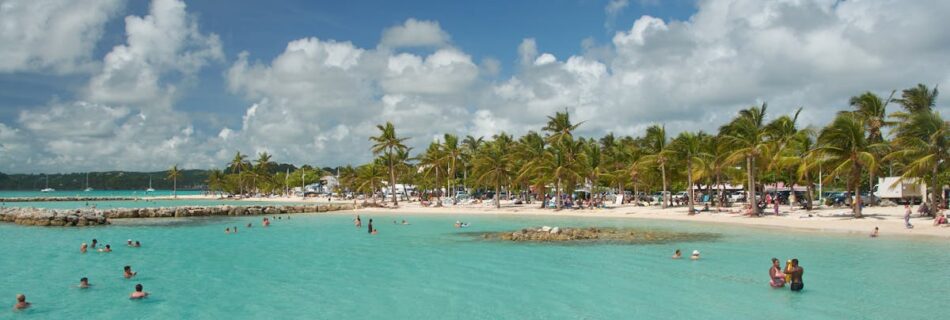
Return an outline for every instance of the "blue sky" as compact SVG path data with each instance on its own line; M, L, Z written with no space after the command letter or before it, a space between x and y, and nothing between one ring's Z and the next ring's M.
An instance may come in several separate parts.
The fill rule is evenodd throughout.
M950 29L950 2L933 0L907 2L896 0L693 0L429 1L377 1L73 0L0 0L0 51L0 172L52 172L98 170L160 170L176 164L186 168L220 168L237 151L247 154L270 152L277 161L326 166L368 162L368 139L378 123L391 122L417 151L446 133L489 137L500 132L519 134L539 128L549 114L568 109L576 120L586 121L579 129L580 135L640 135L648 125L664 124L672 135L684 130L714 131L742 108L768 101L771 118L802 108L801 125L821 126L854 95L869 91L882 95L921 83L940 86L950 79L950 33L936 31ZM938 99L938 110L945 110L947 95Z
M494 0L473 2L424 0L418 1L307 1L303 0L253 1L204 0L187 2L188 10L198 19L201 30L218 34L223 42L223 50L229 62L243 51L248 51L254 59L269 60L281 53L288 42L305 37L350 41L360 47L371 48L379 42L383 30L411 18L437 21L452 34L452 42L478 60L485 57L498 59L503 65L501 76L510 75L517 59L517 45L525 38L536 38L550 52L558 56L568 56L581 50L582 41L589 38L601 44L609 42L616 29L607 27L606 1L582 0L532 1L510 1ZM22 73L1 73L0 78L0 121L13 120L23 108L41 107L52 99L73 99L77 87L82 86L86 79L78 76ZM201 123L202 130L211 130L215 124L240 122L241 113L232 111L245 108L247 103L238 96L228 92L226 81L222 74L229 65L220 62L202 70L199 83L187 91L176 105L177 109L199 113L215 119L212 123ZM668 19L685 19L695 10L693 1L681 0L655 2L634 0L620 13L610 18L614 26L627 26L642 15L650 15ZM96 45L94 56L102 57L115 46L125 42L125 24L120 17L130 15L145 16L149 10L147 1L126 2L116 18L107 23L104 36Z

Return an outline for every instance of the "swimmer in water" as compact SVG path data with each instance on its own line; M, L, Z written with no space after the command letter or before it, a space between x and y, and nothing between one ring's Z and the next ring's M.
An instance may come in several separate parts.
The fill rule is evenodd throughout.
M784 287L786 281L784 273L780 265L780 261L776 258L772 258L772 265L769 270L770 284L771 287L776 288Z
M24 294L17 294L16 299L17 301L13 308L16 310L21 310L29 308L31 305L31 303L27 302Z
M698 250L694 250L690 258L692 260L696 260L700 259L700 252Z
M92 249L96 249L98 243L97 239L92 239L91 246Z
M85 242L81 244L80 252L82 253L86 253L87 251L88 246Z
M879 228L877 227L876 226L872 232L871 231L870 237L875 238L873 237L878 237L879 233Z
M246 227L249 228L253 227L252 226L251 222L250 224L249 222Z
M360 228L361 228L362 224L362 223L361 219L359 215L357 215L354 221L355 227Z
M134 247L134 245L132 239L128 239L127 242L127 246L130 247Z
M791 291L801 291L804 287L802 278L804 270L799 264L798 258L791 260L791 270L786 270L785 273L791 276L791 281L790 287Z
M238 231L238 229L235 225L233 228L233 233L237 233Z
M680 259L682 256L681 250L680 249L676 249L673 256L672 255L672 259Z
M230 227L227 227L225 231L226 234L230 234L231 232Z
M368 224L368 233L372 234L374 229L373 224L373 220L371 219L369 219Z
M78 287L83 289L91 287L90 286L90 285L87 277L83 277L82 279L81 277Z
M374 228L371 233L372 235L376 235L378 232L378 230Z
M141 245L139 241L135 241L134 243L134 247L141 247Z
M136 284L134 292L130 294L130 299L139 299L146 298L149 294L148 292L144 292L143 290L143 286L140 284Z
M409 224L406 220L402 220L401 224L404 225L409 225Z
M107 244L103 249L100 249L97 251L107 253L112 252L111 246Z
M132 271L130 266L126 265L125 267L124 265L124 277L127 279L129 279L137 275L137 272L134 272Z

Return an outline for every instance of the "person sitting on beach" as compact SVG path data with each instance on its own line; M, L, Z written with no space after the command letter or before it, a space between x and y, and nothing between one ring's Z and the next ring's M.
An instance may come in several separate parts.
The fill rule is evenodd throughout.
M879 233L879 228L877 227L876 226L872 232L871 231L870 237L875 238L873 237L878 237Z
M946 216L945 214L943 215L938 215L934 220L934 226L947 225L948 223L948 221Z
M91 287L90 286L90 285L87 277L82 277L78 286L78 287L83 289Z
M700 252L698 250L694 250L690 258L692 260L696 260L700 259Z
M14 306L15 311L16 310L22 310L30 307L31 303L27 302L24 294L17 294L16 297L17 302Z
M137 272L134 272L132 271L130 266L129 265L125 265L127 266L124 266L124 277L127 279L129 279L137 275Z
M673 256L672 255L672 259L680 259L682 256L681 250L680 249L676 249Z
M784 287L785 283L785 275L783 271L777 258L772 258L772 265L769 271L770 282L770 286L774 288Z
M88 246L85 242L81 244L80 252L82 253L86 253L87 251Z
M149 294L148 292L144 292L142 284L136 284L134 292L130 294L130 299L139 299L146 298Z
M803 273L803 268L799 264L799 262L797 258L791 260L791 270L786 270L785 273L791 276L791 283L790 287L791 291L801 291L804 287L802 279Z
M103 252L107 253L112 252L111 247L111 246L107 244L103 249L98 249L99 252Z

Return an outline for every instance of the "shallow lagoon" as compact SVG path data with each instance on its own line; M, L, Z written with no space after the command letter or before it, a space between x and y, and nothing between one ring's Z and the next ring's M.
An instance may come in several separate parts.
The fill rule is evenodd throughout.
M0 300L12 306L15 293L26 293L35 308L16 314L15 318L180 318L203 319L221 318L420 319L556 319L677 318L733 319L740 318L807 319L882 318L921 319L938 317L945 313L934 308L934 296L950 289L950 248L944 239L913 238L868 238L861 235L831 234L693 223L614 219L416 215L396 218L390 215L363 216L364 222L375 217L380 234L371 236L352 226L352 215L301 215L275 221L270 228L260 228L260 217L229 217L137 220L107 227L75 228L43 228L0 224L0 233L5 240L0 247ZM644 245L578 245L519 243L482 240L464 232L513 230L536 225L626 227L722 234L714 241ZM770 289L766 273L773 256L784 259L798 256L806 270L804 293ZM78 254L79 244L96 238L115 247L115 252ZM669 259L674 249L701 250L704 258L699 261ZM143 302L126 300L135 283L142 283L153 296ZM135 280L122 279L121 270L127 263L140 273ZM88 276L95 287L84 291L73 287L81 276ZM143 241L143 248L128 248L123 245L127 238ZM472 228L456 229L451 226L457 218L472 223ZM240 233L225 235L224 227L237 225ZM407 218L412 225L393 225L391 220ZM11 311L0 311L0 319L15 314Z

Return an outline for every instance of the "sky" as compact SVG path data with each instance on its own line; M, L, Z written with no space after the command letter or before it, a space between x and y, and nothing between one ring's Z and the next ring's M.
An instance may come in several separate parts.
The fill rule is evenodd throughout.
M868 91L883 95L921 83L944 88L950 77L950 1L928 0L776 0L669 0L379 1L73 0L0 0L0 173L46 173L117 170L163 170L173 166L198 169L221 168L239 151L252 156L267 151L279 162L325 166L362 163L371 159L368 137L377 133L376 125L389 121L417 152L446 133L489 137L500 132L518 135L540 128L550 114L568 109L574 121L584 121L578 132L581 136L641 135L648 125L663 124L671 135L688 129L714 132L743 108L768 102L768 119L802 108L801 125L822 126L839 110L847 109L849 97ZM944 114L950 98L942 94L936 108Z

